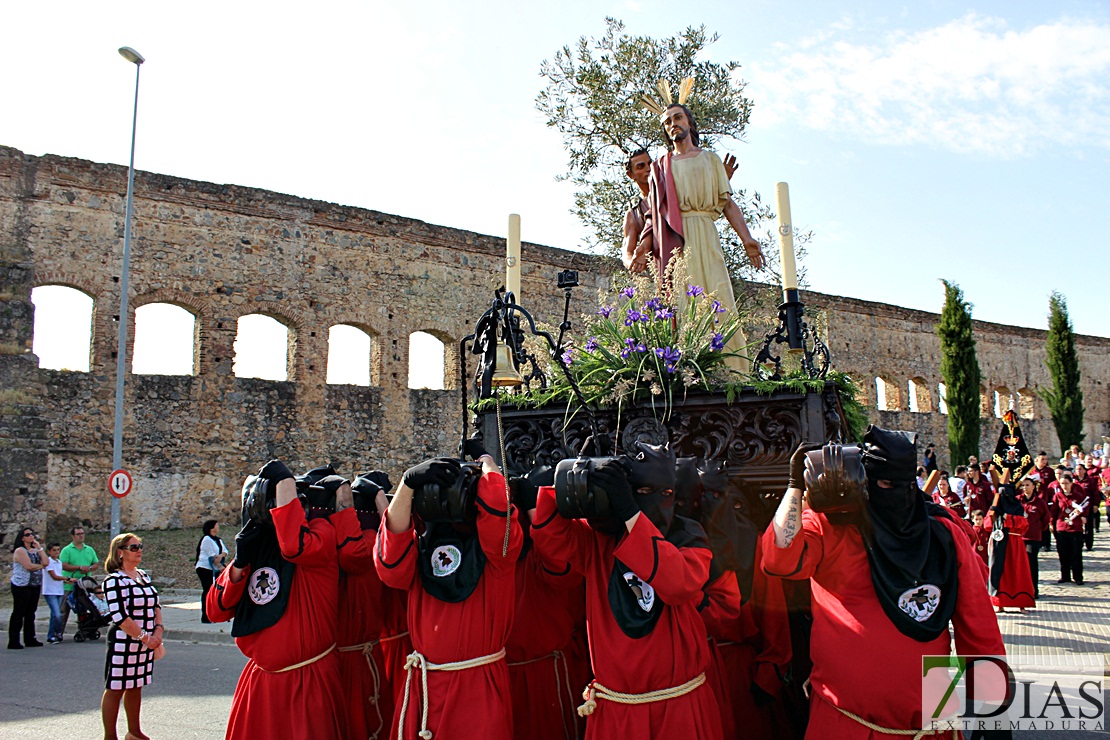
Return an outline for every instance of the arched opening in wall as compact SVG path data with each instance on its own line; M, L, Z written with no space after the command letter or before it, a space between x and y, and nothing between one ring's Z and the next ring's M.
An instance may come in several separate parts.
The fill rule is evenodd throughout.
M445 386L445 364L446 354L444 342L429 333L418 331L409 335L409 369L408 388L413 389L422 389L443 390Z
M931 395L926 382L922 377L913 378L908 381L908 389L909 411L915 413L930 413L933 411Z
M991 403L986 386L980 385L979 389L980 401L980 414L981 418L989 418L991 415Z
M135 332L132 361L132 373L151 375L193 375L195 371L195 346L196 316L183 307L166 303L152 303L138 307L135 311Z
M1013 397L1010 391L1005 386L998 386L993 393L993 412L995 417L1001 418L1005 412L1011 408L1014 404Z
M938 411L942 414L948 415L948 408L946 398L947 389L945 383L938 383Z
M380 384L380 378L376 368L378 352L375 337L362 329L352 325L340 324L329 328L329 345L326 384L368 386Z
M1027 387L1018 390L1015 405L1018 411L1019 417L1025 419L1033 419L1035 412L1035 391Z
M288 380L289 352L289 330L286 325L274 318L261 314L247 314L238 319L234 350L233 374L237 377L283 381Z
M895 384L881 377L875 377L876 397L876 405L878 410L883 411L897 411L901 409L901 401L898 386Z
M47 369L86 372L90 371L93 306L93 298L80 290L60 285L44 285L32 289L31 298L35 308L34 314L32 351L39 357L39 367Z

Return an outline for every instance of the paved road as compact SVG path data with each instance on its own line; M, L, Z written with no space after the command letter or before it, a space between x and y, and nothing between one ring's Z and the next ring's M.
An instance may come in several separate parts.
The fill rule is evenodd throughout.
M163 618L172 634L188 637L192 642L167 642L169 655L157 665L153 684L144 691L143 729L154 738L222 738L235 684L246 661L230 641L227 625L199 625L199 608L193 595L183 591L175 597L167 593ZM83 738L100 736L99 700L102 690L104 640L77 645L69 637L63 645L13 651L0 651L0 738ZM1041 598L1035 610L998 616L1009 654L1110 653L1110 528L1103 526L1093 553L1085 553L1086 585L1055 585L1058 572L1056 553L1041 553ZM1110 737L1110 733L1039 732L1016 733L1021 740L1097 739ZM0 622L6 623L10 609L0 610ZM46 621L39 621L39 634L45 634ZM46 608L41 607L38 616L46 617Z
M105 648L102 640L78 645L69 641L60 645L4 652L0 658L0 738L91 738L100 736L99 702L102 691ZM167 657L157 664L153 683L145 689L142 714L144 731L153 738L183 740L187 738L222 738L236 682L246 660L233 645L220 645L167 642ZM121 710L118 736L123 737L126 727Z

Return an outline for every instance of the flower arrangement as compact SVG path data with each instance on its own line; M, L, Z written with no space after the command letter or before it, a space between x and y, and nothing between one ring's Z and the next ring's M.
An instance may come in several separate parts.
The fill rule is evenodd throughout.
M568 348L561 357L589 403L620 408L628 403L642 401L649 402L661 421L668 419L676 395L683 396L691 389L710 390L742 377L730 367L730 360L741 355L727 346L739 330L742 317L726 309L716 297L699 286L686 283L684 269L680 266L672 271L672 285L685 285L681 293L676 290L671 300L661 292L652 274L624 276L611 293L599 296L599 307L593 315L587 317L581 340Z

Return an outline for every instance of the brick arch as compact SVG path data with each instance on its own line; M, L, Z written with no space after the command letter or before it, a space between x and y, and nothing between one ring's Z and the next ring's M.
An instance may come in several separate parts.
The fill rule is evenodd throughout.
M277 310L255 304L241 306L230 313L236 327L235 333L238 334L238 320L244 316L253 315L262 315L273 319L287 327L288 331L286 362L287 374L287 382L302 380L297 366L298 350L300 339L308 335L308 328L309 324L303 312L291 306L283 305ZM314 367L308 365L307 370L314 371Z
M51 285L57 285L78 290L88 295L96 302L106 292L103 287L98 285L92 279L64 271L51 270L35 273L34 287L43 287Z
M131 299L130 304L133 310L143 306L155 303L165 303L178 306L187 310L199 319L211 313L211 303L205 298L174 288L160 288L153 291L141 294Z
M442 342L444 347L444 365L443 369L444 385L444 390L455 390L458 386L458 375L459 339L439 329L415 327L407 330L405 335L408 340L413 333L420 332L430 335ZM410 366L412 361L410 353L409 358Z
M922 377L918 376L909 379L907 386L907 392L909 404L909 411L917 413L930 413L934 411L933 397L929 387L929 383Z
M876 373L873 377L872 385L875 389L876 408L881 411L899 411L903 409L901 385L890 376ZM879 392L880 380L885 392L884 394Z

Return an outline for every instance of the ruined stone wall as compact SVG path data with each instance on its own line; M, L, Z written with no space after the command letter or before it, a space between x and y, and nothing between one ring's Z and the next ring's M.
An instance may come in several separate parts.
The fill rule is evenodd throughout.
M135 478L135 490L122 504L122 522L128 528L194 526L209 515L237 522L238 487L243 477L271 457L281 457L297 468L334 460L345 474L380 466L394 473L429 455L453 453L457 445L460 417L455 360L457 343L487 306L503 274L504 240L409 219L243 187L200 182L141 172L136 177L129 317L133 339L134 308L162 301L182 306L197 316L194 376L127 376L124 462ZM0 146L0 543L22 522L56 530L79 521L98 528L108 525L106 475L110 473L119 282L127 172L121 167L53 156L35 157ZM835 366L858 376L874 408L874 375L883 375L901 390L901 412L872 412L876 421L918 430L944 447L944 417L937 413L910 414L906 402L906 380L920 376L934 392L939 379L934 314L810 293L807 302L826 311ZM30 289L52 283L78 288L94 298L91 364L88 373L41 370L31 353L33 321ZM561 320L562 293L555 288L555 274L563 268L579 269L584 285L575 292L574 316L590 309L614 262L528 243L523 249L523 303L551 325ZM1015 390L1048 382L1043 366L1043 332L976 323L985 381ZM254 313L270 314L290 329L289 380L281 382L235 377L232 371L238 317ZM325 384L328 329L335 324L355 325L373 336L371 388ZM1079 338L1088 411L1088 435L1110 433L1106 382L1110 379L1110 339ZM408 336L415 331L425 331L446 342L447 391L408 390ZM1044 405L1036 400L1034 418L1025 424L1032 447L1057 448ZM993 449L996 426L985 424L983 450Z

